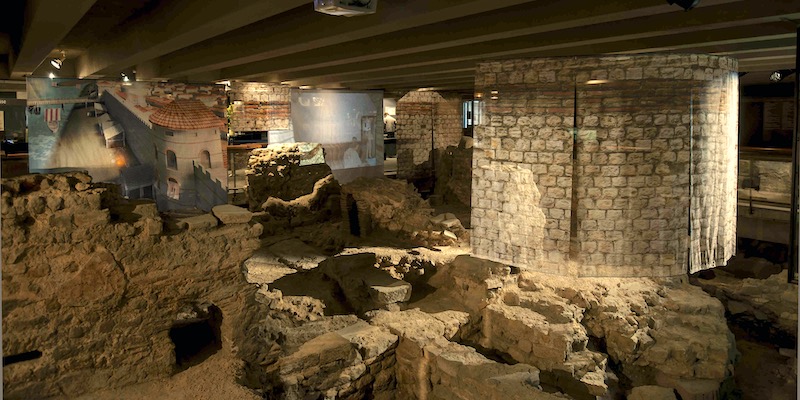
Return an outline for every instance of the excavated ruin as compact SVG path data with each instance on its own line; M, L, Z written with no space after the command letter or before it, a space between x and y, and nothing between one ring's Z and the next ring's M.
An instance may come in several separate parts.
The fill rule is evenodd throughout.
M211 213L161 214L150 201L122 199L114 185L92 183L88 174L71 173L56 175L32 175L3 181L2 218L4 391L7 398L119 398L191 396L195 398L350 399L678 399L726 398L731 392L738 353L725 313L769 320L781 319L787 331L796 323L797 311L772 305L786 300L791 288L777 285L777 280L702 283L703 290L682 278L624 278L555 276L469 255L469 234L455 214L438 213L406 183L382 179L355 181L341 187L342 218L314 224L316 215L280 235L265 233L261 222L280 224L270 195L253 211L229 205L216 206ZM251 165L267 165L259 179L279 179L301 163L282 152L254 154ZM404 246L389 247L372 243L375 235L395 235ZM287 193L282 205L321 191ZM355 207L360 229L353 231L349 208ZM306 181L312 188L330 175ZM218 384L197 384L191 379L210 379ZM319 247L333 240L348 246ZM734 312L737 303L748 304L746 311Z

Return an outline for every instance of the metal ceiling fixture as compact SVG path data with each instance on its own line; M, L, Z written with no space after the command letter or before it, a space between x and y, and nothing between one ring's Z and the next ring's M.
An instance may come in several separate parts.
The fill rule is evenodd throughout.
M377 0L314 0L314 7L315 11L331 15L348 17L355 16L372 14L376 12Z
M679 5L681 7L686 11L687 11L695 7L699 4L700 0L667 0L667 1L670 5L675 4Z
M770 81L773 82L779 82L781 81L792 74L796 72L796 69L783 69L781 70L777 70L771 73L769 77Z
M60 70L63 64L63 63L66 59L65 51L61 51L61 57L59 57L51 59L50 63L55 69Z

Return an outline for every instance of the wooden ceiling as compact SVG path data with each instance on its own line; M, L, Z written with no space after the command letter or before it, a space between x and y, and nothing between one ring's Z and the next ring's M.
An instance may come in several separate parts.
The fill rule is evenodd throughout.
M796 24L800 21L800 0L703 0L689 12L664 0L380 0L376 14L349 18L329 16L315 12L310 0L253 1L249 0L5 0L0 25L0 82L9 86L27 76L45 76L53 70L47 61L64 50L68 58L58 76L119 78L121 72L135 72L139 80L213 81L226 80L259 81L329 88L404 90L425 87L471 91L475 63L483 59L523 57L655 52L699 52L733 56L740 60L740 70L766 79L770 70L795 67Z

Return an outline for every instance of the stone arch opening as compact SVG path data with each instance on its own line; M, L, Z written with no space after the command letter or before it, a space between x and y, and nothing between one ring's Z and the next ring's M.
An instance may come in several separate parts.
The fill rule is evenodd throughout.
M182 371L190 367L201 363L222 348L221 333L222 313L220 309L214 305L192 306L180 312L176 320L170 329L169 335L174 347L176 367L177 371Z

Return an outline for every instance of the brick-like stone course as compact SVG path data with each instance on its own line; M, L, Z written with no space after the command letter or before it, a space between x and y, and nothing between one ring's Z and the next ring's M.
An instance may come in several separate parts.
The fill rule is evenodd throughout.
M735 59L704 55L660 55L587 57L507 60L479 63L476 78L476 93L486 99L483 124L475 128L475 148L473 162L473 253L478 256L557 273L565 273L576 264L579 274L589 276L669 276L687 273L689 256L692 271L721 265L732 255L735 242L735 220L737 80ZM480 216L502 211L495 192L486 184L503 185L501 170L510 166L530 170L541 195L540 205L546 217L540 263L532 258L528 263L506 252L509 241L493 235L494 222ZM692 241L688 236L691 204ZM525 254L538 254L532 248Z
M460 96L432 91L412 91L403 96L397 103L396 115L397 125L396 136L397 140L398 178L411 179L427 176L433 173L430 157L432 148L441 149L458 145L462 135L461 120L461 100Z
M266 83L242 82L231 82L230 98L232 102L241 101L241 105L234 104L234 110L230 125L230 129L234 131L260 131L292 129L290 95L291 88L285 86Z

